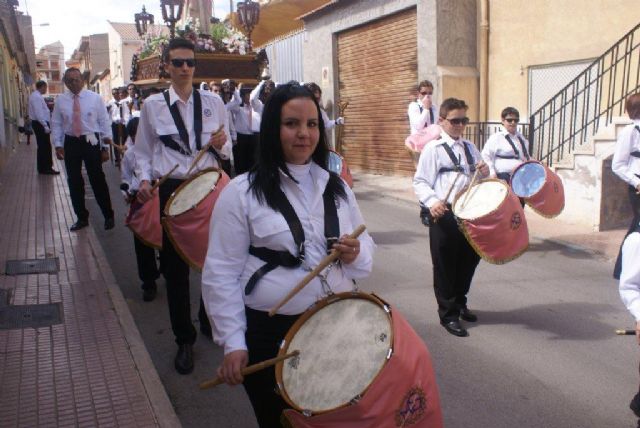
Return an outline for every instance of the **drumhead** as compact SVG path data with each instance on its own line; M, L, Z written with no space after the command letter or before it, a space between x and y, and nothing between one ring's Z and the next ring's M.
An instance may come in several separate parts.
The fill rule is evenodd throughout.
M508 195L508 188L506 184L500 180L495 180L491 179L475 184L471 189L467 198L465 191L461 192L456 198L453 205L453 212L456 217L466 220L471 220L479 218L496 210Z
M335 152L331 151L329 151L328 158L328 170L338 175L341 175L342 171L342 169L343 161L341 156Z
M533 196L543 187L546 179L546 171L544 166L537 162L528 162L519 166L514 172L511 179L511 185L514 193L519 197L526 198Z
M346 297L333 302L321 308L306 319L286 345L286 352L300 351L299 356L285 361L282 365L281 373L282 387L288 400L299 409L316 413L325 412L347 404L353 399L363 394L386 363L388 354L392 346L392 325L389 313L378 303L361 297L351 298Z
M176 216L185 212L193 208L208 195L214 188L220 177L220 172L216 170L208 170L196 175L177 189L168 202L165 211L168 216Z

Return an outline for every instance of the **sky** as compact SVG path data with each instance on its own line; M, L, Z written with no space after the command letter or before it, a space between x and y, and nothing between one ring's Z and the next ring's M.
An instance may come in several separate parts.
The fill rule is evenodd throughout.
M125 22L134 23L134 14L140 12L144 4L147 12L154 15L156 24L164 25L160 5L160 0L19 0L19 6L18 10L26 13L32 17L36 51L44 46L59 40L64 46L64 55L67 60L77 47L82 36L107 32L108 26L107 20L114 22ZM215 16L221 18L227 15L229 10L229 0L214 0Z

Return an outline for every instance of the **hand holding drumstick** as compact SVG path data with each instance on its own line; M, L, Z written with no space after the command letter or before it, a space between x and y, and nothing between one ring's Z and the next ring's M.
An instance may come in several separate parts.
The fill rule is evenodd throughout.
M211 135L209 140L201 149L196 156L190 167L187 172L188 176L210 147L212 147L217 150L222 149L227 140L226 133L223 131L224 125L220 125L220 127Z

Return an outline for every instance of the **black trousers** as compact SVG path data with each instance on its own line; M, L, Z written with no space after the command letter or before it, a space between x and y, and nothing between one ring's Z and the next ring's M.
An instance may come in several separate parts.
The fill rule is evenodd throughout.
M239 175L250 170L256 160L256 154L259 143L259 134L254 134L249 135L247 134L237 134L237 143L233 146L234 166L236 175Z
M442 323L458 320L461 308L467 307L467 296L475 270L481 258L469 244L459 229L453 213L449 210L438 221L431 225L429 234L431 255L433 267L433 279L435 296L438 303L438 312Z
M162 249L160 253L160 263L167 288L167 297L172 328L177 344L194 344L197 334L191 319L189 265L180 257L168 236L163 229ZM159 187L161 217L164 216L164 208L170 196L184 180L168 179ZM211 329L202 298L201 297L198 316L202 329Z
M134 244L139 278L143 283L142 288L145 289L152 286L151 285L160 275L159 271L157 267L155 249L146 245L134 235Z
M619 252L615 263L613 277L618 280L620 277L622 266L622 245L627 236L635 230L637 225L640 220L640 195L636 194L636 189L632 186L628 186L628 193L631 206L632 207L633 217L630 225L621 244Z
M99 144L93 145L87 142L84 136L79 138L67 135L65 135L64 146L64 159L71 199L74 211L79 220L88 220L89 213L85 206L85 198L84 181L82 175L82 163L84 162L85 168L96 200L105 218L113 218L114 214L110 199L108 187L102 167L101 153Z
M52 151L50 139L50 134L45 133L45 127L39 122L34 120L32 123L32 127L36 138L37 146L37 171L40 173L50 172L53 168Z
M126 128L119 124L112 123L111 125L114 143L121 145L125 143L126 139ZM116 162L119 162L121 158L121 154L120 151L112 147L114 154L114 158Z
M247 322L247 330L245 334L249 357L249 366L277 356L280 344L287 332L299 317L299 315L276 315L269 317L268 313L245 307ZM276 428L281 427L280 418L283 410L290 407L276 391L275 367L271 367L246 376L243 385L249 397L260 428Z

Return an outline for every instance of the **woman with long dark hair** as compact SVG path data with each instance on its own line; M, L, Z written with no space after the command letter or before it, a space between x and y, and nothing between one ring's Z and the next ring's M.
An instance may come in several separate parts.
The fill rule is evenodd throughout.
M357 239L347 237L358 225L364 223L353 193L339 176L327 170L328 149L319 107L312 94L297 82L278 86L267 102L263 113L257 162L250 171L233 179L222 192L212 216L209 242L217 243L209 247L202 277L202 292L213 327L214 341L224 347L224 359L218 370L218 375L231 386L242 382L250 399L260 427L280 427L280 415L286 404L275 391L275 376L273 367L243 378L240 372L243 367L277 356L279 344L291 326L308 307L331 292L341 292L353 289L353 280L365 277L370 273L375 245L366 231ZM268 313L334 247L342 252L338 263L329 267L286 304L271 318Z

